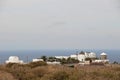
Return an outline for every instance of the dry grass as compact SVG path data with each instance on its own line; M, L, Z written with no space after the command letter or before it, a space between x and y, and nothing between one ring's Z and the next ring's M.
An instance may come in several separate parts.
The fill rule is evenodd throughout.
M4 71L0 71L0 80L17 80L13 77L15 76L13 76L9 73Z
M31 67L27 65L12 64L14 65L10 66L12 65L8 66L9 65L5 66L0 66L0 80L120 80L120 65L104 66L79 66L74 68L66 67L68 66L53 65L49 66L51 65L42 65L34 67ZM31 65L33 66L33 64Z

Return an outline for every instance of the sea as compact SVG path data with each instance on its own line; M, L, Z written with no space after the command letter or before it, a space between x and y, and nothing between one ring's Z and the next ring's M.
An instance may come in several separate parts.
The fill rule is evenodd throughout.
M0 64L4 64L6 60L9 60L7 59L11 56L17 56L21 59L19 60L23 60L25 62L31 62L32 60L32 59L36 58L40 58L42 56L50 57L53 56L69 56L69 55L78 53L82 51L87 52L92 52L96 53L97 57L99 58L101 53L103 52L107 53L108 58L110 61L110 63L113 63L115 61L119 63L120 63L120 50L71 50L68 49L64 50L23 50L9 51L0 51Z

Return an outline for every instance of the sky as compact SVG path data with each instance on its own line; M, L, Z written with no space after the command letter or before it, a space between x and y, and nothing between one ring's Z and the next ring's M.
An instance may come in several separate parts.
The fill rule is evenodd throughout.
M120 1L118 0L0 0L0 50L30 50L49 49L120 49Z

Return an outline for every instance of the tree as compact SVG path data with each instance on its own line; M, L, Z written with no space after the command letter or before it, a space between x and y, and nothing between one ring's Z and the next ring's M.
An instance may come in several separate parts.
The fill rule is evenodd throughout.
M47 57L46 56L42 56L41 59L43 59L45 62L47 59Z
M52 62L56 61L56 58L54 57L50 57L49 56L48 61Z
M116 61L114 61L113 64L118 64L118 62Z
M34 68L40 66L46 66L47 64L48 63L41 61L37 61L39 62L32 62L27 65L30 66L32 68Z
M61 61L61 64L70 64L79 63L79 61L73 58L69 57L68 59L64 59L64 57Z
M64 58L62 58L60 62L62 63L60 64L67 64L67 60Z
M85 61L90 61L88 62L92 63L92 59L90 58L85 58Z

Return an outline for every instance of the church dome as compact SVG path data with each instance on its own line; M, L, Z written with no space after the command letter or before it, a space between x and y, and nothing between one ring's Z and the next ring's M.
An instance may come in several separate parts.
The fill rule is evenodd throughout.
M99 54L102 55L107 55L107 54L103 52L104 53Z

